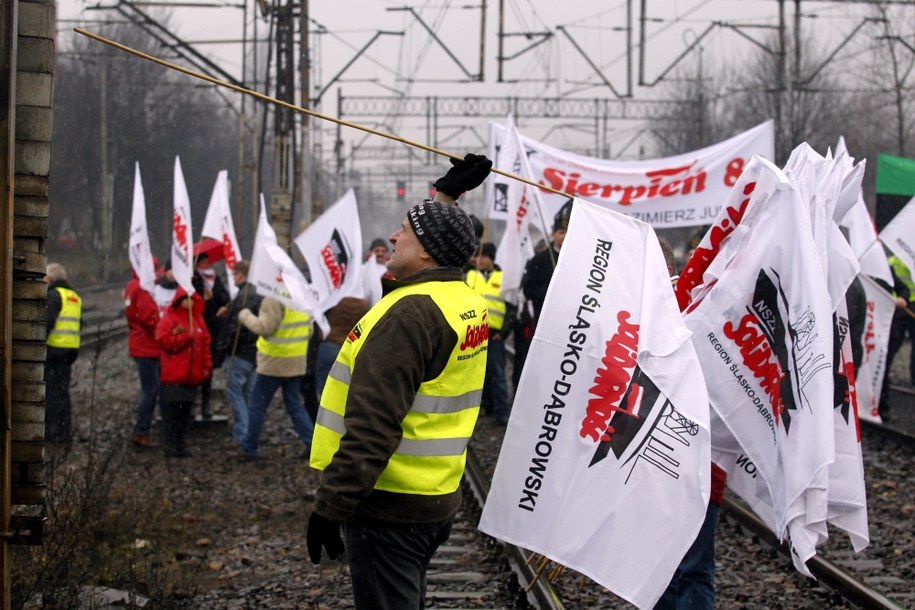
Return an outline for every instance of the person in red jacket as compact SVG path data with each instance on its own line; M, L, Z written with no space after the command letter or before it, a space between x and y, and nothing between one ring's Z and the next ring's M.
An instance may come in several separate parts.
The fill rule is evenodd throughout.
M203 319L204 301L197 293L189 295L179 286L174 299L156 327L156 340L161 350L160 357L161 381L163 388L163 447L166 455L174 457L189 457L185 436L191 422L193 404L196 391L210 376L212 371L211 338Z
M160 349L154 334L159 321L158 307L152 295L141 287L138 276L134 272L124 291L125 312L129 331L128 340L129 354L136 364L140 382L140 394L136 407L136 421L131 438L131 443L142 448L154 448L159 447L150 434L151 424L160 389L159 353Z

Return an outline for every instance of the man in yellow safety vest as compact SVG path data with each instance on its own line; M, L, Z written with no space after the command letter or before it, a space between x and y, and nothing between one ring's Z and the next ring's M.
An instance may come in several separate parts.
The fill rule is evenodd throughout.
M505 425L508 420L510 409L505 371L505 363L506 355L504 339L508 331L507 323L511 318L505 298L500 294L502 283L502 270L495 264L496 248L494 244L487 242L481 246L475 269L468 271L465 280L468 285L483 297L487 304L489 328L489 341L486 364L486 375L481 404L484 413L493 416L498 424Z
M311 561L319 564L323 547L332 559L345 549L353 586L355 608L416 609L424 606L427 567L435 550L449 537L453 519L461 503L460 485L466 457L466 448L477 419L484 377L488 326L485 301L463 282L461 270L475 249L474 225L454 201L460 194L481 184L492 166L484 156L468 155L436 182L437 198L414 205L389 240L395 248L387 266L396 280L385 280L385 296L351 329L325 384L312 446L311 466L322 471L307 532L307 545Z
M72 438L72 405L70 397L71 368L79 353L81 324L82 302L79 296L68 283L66 269L58 263L49 263L44 280L49 284L47 292L47 352L45 366L46 396L45 427L45 440L52 443L69 442Z
M259 335L256 344L256 375L248 408L248 426L239 450L231 452L231 456L242 459L253 459L257 457L260 436L269 404L278 389L282 388L284 404L296 433L308 450L310 446L313 432L313 422L305 407L302 386L302 379L306 372L308 348L314 322L310 315L285 306L277 300L268 297L263 299L256 314L246 307L238 313L238 321L253 333Z

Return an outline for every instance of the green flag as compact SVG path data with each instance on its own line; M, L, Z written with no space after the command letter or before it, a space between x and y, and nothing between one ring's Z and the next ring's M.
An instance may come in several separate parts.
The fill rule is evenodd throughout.
M915 159L900 157L884 154L879 154L877 160L876 197L876 224L879 232L890 221L915 194Z

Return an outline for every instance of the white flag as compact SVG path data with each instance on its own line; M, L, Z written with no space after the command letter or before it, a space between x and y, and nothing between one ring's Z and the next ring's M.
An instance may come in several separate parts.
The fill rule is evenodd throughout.
M529 230L532 210L542 209L539 200L539 190L516 180L506 179L494 185L500 196L505 198L508 211L506 227L497 250L496 262L502 270L503 274L500 292L507 302L518 304L521 288L521 282L527 261L532 257L534 253ZM512 116L508 115L507 120L508 129L499 152L499 169L531 179L529 164L522 163L524 149Z
M135 163L135 174L129 244L129 258L132 269L139 279L140 286L152 296L155 288L155 271L148 232L148 227L146 218L145 199L141 179L139 164Z
M848 230L848 241L859 262L861 273L883 281L890 286L894 285L888 261L863 198L859 197L857 201L842 220L840 224Z
M878 410L882 389L883 378L887 367L888 345L891 325L896 306L894 297L867 275L861 275L867 301L867 314L863 341L864 347L862 364L856 374L859 404L859 418L882 423Z
M915 269L915 197L913 197L903 208L884 228L879 234L880 240L902 260L907 268L911 270Z
M311 273L311 288L317 295L317 308L314 313L317 322L326 334L329 330L329 326L324 316L324 312L338 303L345 296L363 297L364 291L361 259L362 235L359 213L354 191L350 188L341 198L328 208L294 240L305 260Z
M538 326L525 366L479 528L496 537L535 551L586 575L642 609L655 605L697 534L704 519L710 490L708 404L699 364L676 305L667 268L654 233L648 225L579 199L575 201L564 247L544 303L543 318L554 322Z
M831 524L847 532L856 552L863 550L869 543L865 481L858 414L859 410L856 376L853 363L850 330L847 307L843 301L835 314L837 363L835 374L834 417L836 437L835 460L829 467L828 505L826 518Z
M223 243L225 264L227 272L227 281L230 294L233 298L239 292L231 272L236 262L242 259L231 212L228 194L228 173L225 169L218 173L205 218L201 234L203 236L218 240Z
M382 298L383 294L382 278L388 271L386 266L378 263L374 255L370 255L362 266L363 297L369 301L371 307Z
M768 496L775 511L776 533L782 539L793 516L789 509L824 473L834 458L832 309L823 273L812 238L809 210L781 170L758 156L746 168L758 178L740 223L727 242L728 257L715 257L728 261L706 293L685 318L701 361L712 407L713 444L717 450L734 451L734 440L755 465L757 478L768 487Z
M248 280L261 295L272 298L297 311L314 314L317 308L318 296L310 287L304 276L286 252L278 246L275 232L269 222L263 195L261 195L261 209L249 273Z
M172 271L176 281L189 295L195 292L191 280L194 272L193 251L193 234L190 202L180 163L180 159L176 156L174 168L173 215L171 257Z

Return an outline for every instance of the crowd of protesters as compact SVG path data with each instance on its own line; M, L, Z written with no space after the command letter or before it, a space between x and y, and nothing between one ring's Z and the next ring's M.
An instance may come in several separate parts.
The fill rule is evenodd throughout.
M325 550L331 558L346 551L357 607L422 607L425 594L425 573L433 553L447 538L460 501L461 457L479 412L506 426L528 352L567 231L572 209L571 200L554 216L550 238L526 264L518 306L505 300L495 244L484 240L483 224L459 208L457 197L480 184L492 167L487 158L469 155L436 182L437 198L414 205L388 241L372 240L365 259L383 286L383 296L366 289L364 297L346 296L324 313L330 330L323 337L313 317L258 294L248 282L250 263L238 260L230 270L238 293L232 298L206 254L197 257L190 295L177 285L168 262L159 270L154 292L146 292L134 274L123 292L129 330L129 354L136 364L140 390L130 442L140 450L161 448L169 457L188 458L187 434L199 395L202 419L211 418L213 370L221 368L233 421L226 444L230 457L257 460L260 436L270 402L280 388L288 417L312 466L322 471L307 531L307 548L315 564ZM66 443L72 438L70 376L80 348L81 300L60 263L47 265L48 299L46 440ZM714 532L725 483L724 473L713 464L712 487L705 523L656 608L714 608ZM880 415L888 422L891 417L886 399L889 367L906 337L915 337L915 282L899 259L890 258L897 309L891 334ZM459 315L478 310L485 313L477 358L456 357ZM855 365L860 364L864 313L862 285L857 281L847 293ZM676 263L671 247L661 240L672 284L676 282ZM506 339L514 343L511 385L506 377ZM434 454L444 439L461 445L462 451ZM162 422L158 443L152 431L156 404L160 405ZM479 403L455 405L466 395L479 396ZM910 382L915 381L915 349L909 362Z

